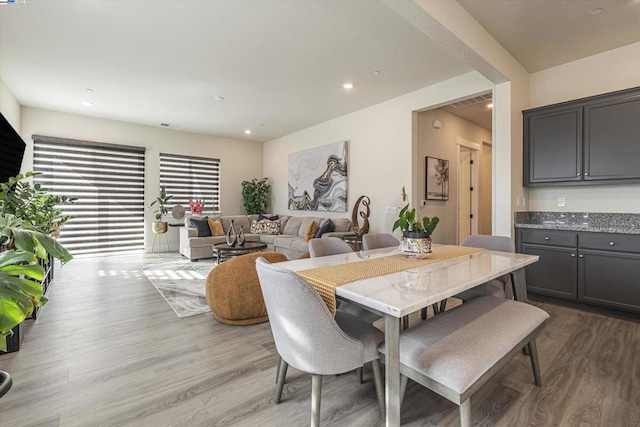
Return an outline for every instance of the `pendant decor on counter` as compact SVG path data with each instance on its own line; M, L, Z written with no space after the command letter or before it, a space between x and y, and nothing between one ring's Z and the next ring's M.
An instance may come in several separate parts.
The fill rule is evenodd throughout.
M364 195L359 197L354 206L352 214L352 224L353 230L358 237L362 237L363 235L368 233L369 229L369 221L368 219L370 215L370 200L368 196ZM362 227L360 227L358 218L358 214L364 219ZM359 211L361 202L365 209L366 207L366 211Z
M226 239L228 246L233 247L237 245L238 241L237 236L234 227L234 220L231 220L231 222L229 228L227 232Z
M244 246L245 242L245 237L244 232L242 224L240 227L240 231L237 238L237 242L238 246Z

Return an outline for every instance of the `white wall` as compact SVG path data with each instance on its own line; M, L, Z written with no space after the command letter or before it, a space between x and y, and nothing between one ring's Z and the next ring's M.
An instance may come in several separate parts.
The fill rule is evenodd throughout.
M284 213L288 210L287 198L288 194L288 155L294 152L343 140L349 140L348 151L348 196L349 212L327 214L332 217L351 217L352 206L360 195L368 195L371 200L371 212L370 223L372 232L390 232L397 215L385 215L385 206L402 206L401 191L404 185L414 206L424 197L418 197L417 176L413 176L414 170L413 140L414 136L413 117L417 111L444 105L456 100L487 91L492 85L477 72L473 72L411 93L268 142L264 144L263 161L264 175L270 178L273 184L272 198L275 212ZM288 213L299 215L316 215L317 212L292 211Z
M21 125L20 106L13 94L8 88L2 79L0 79L0 111L16 131L20 134Z
M449 160L449 201L437 201L429 200L426 207L418 207L418 211L421 216L438 216L441 220L434 233L433 238L434 242L446 244L457 244L456 238L457 220L457 187L458 183L457 144L457 137L482 145L482 141L491 141L491 135L490 131L443 110L437 109L418 113L418 163L417 174L419 179L417 188L419 200L425 199L425 157L429 156ZM480 173L491 175L491 165L487 170L480 161ZM436 119L441 122L441 129L433 128L432 122ZM490 202L491 187L488 190ZM482 193L478 196L482 199Z
M241 182L256 177L262 177L262 146L258 143L177 131L76 115L22 107L22 131L21 135L27 144L23 166L23 171L33 170L33 148L32 135L39 135L146 147L145 193L146 206L156 198L159 190L159 152L218 158L221 160L221 208L224 214L237 214L242 211ZM153 236L150 225L154 218L149 209L146 215L147 228L145 234L145 246L150 250ZM177 251L179 242L178 228L170 227L168 235L171 249ZM171 222L179 222L170 217Z
M529 80L530 108L538 107L633 87L640 86L640 42L531 74ZM602 185L529 188L528 211L574 211L630 213L640 213L640 184L626 184L622 185ZM566 197L566 207L556 207L556 197Z

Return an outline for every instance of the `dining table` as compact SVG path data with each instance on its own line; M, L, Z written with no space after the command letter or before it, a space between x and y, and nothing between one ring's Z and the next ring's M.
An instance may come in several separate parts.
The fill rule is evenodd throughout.
M527 299L524 267L538 261L538 256L515 253L500 252L482 249L464 250L459 246L433 244L433 253L424 260L408 260L397 247L376 249L322 257L285 261L277 265L296 272L306 279L315 277L314 273L346 275L342 283L334 288L335 298L349 302L384 317L385 351L385 416L386 426L400 426L401 412L399 339L402 332L402 318L493 279L506 275L511 275L514 298L525 303ZM326 299L326 292L317 288L321 296ZM318 280L308 280L312 285ZM389 270L388 265L396 266ZM444 257L445 252L451 256Z

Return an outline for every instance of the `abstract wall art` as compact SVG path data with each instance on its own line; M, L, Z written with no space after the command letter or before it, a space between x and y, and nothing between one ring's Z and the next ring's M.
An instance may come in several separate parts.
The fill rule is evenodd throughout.
M318 147L290 154L288 163L289 167L288 176L288 204L290 210L328 211L347 212L347 140Z
M449 161L432 157L426 157L426 200L443 200L445 201L449 199Z

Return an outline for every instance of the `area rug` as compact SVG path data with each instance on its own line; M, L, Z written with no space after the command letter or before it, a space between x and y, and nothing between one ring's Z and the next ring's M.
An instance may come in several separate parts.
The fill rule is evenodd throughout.
M192 263L187 260L181 261L155 260L140 267L145 275L180 318L211 312L205 297L205 285L207 276L215 264L206 261L202 262Z

